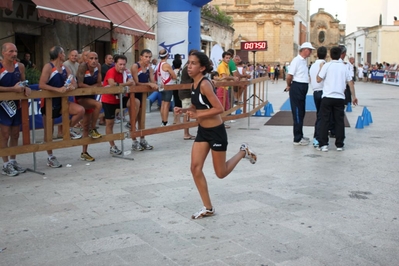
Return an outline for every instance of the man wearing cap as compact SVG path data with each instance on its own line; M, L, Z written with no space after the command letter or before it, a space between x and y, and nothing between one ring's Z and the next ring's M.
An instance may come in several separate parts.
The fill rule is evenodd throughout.
M304 146L309 144L309 138L303 137L303 122L306 110L305 111L306 101L306 95L308 91L309 75L306 59L310 56L312 52L315 48L308 42L304 42L300 47L299 54L292 61L290 65L286 80L287 84L285 91L289 92L291 108L293 117L293 132L294 136L293 143L295 145L299 145Z

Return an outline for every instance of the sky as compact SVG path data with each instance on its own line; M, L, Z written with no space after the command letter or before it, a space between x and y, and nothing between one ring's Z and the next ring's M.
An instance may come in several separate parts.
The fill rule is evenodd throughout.
M317 13L319 8L324 8L324 11L331 14L334 18L337 13L338 15L338 20L340 20L340 24L346 24L346 13L347 5L346 0L310 0L310 16L314 14L315 13Z

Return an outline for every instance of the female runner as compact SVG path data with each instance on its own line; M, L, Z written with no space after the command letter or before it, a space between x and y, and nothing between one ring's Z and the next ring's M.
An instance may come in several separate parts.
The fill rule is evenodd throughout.
M198 131L192 148L191 159L191 171L204 206L197 212L192 215L192 219L195 219L213 215L215 211L210 199L206 179L203 172L203 167L206 157L211 149L213 165L217 177L221 179L227 176L235 167L242 158L248 158L252 164L256 163L257 158L256 154L249 149L248 144L244 143L241 146L239 152L226 162L227 138L227 134L220 114L223 113L223 108L214 92L213 85L204 75L210 72L212 69L209 58L203 53L199 52L194 52L189 56L188 63L188 74L193 80L191 99L192 103L189 108L185 108L175 107L173 111L177 114L187 113L188 117L198 121Z

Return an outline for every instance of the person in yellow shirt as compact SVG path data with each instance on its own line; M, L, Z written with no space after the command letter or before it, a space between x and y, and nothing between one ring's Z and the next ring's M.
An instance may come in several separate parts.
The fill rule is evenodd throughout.
M227 81L231 80L238 81L238 77L232 76L230 75L229 64L231 58L231 54L228 52L224 52L222 55L222 60L217 69L217 71L219 75L220 80ZM219 100L224 108L224 110L226 110L230 109L230 104L228 94L228 87L218 87L216 91L217 96Z
M270 68L270 73L269 71L270 75L270 79L272 80L272 84L274 84L274 81L275 69L273 65L271 65Z

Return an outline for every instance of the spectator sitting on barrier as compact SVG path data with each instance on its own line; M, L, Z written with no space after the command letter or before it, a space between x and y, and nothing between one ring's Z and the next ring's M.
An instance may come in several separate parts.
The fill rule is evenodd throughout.
M228 142L227 138L227 134L220 114L223 113L223 108L215 95L212 84L204 75L210 72L211 68L208 57L204 53L196 52L189 56L188 73L193 80L192 91L192 105L188 108L184 108L174 107L175 113L180 114L186 112L189 117L198 121L198 132L191 151L191 172L195 183L203 203L203 207L191 216L192 220L213 215L215 211L210 198L208 190L207 183L203 170L204 163L210 151L211 151L214 170L218 178L223 179L228 175L243 158L249 159L252 164L256 163L257 158L256 154L251 151L246 143L242 144L238 152L230 159L226 162L226 154Z
M131 70L132 76L134 81L136 85L147 85L154 91L158 89L158 87L154 79L154 71L151 65L152 52L147 49L141 50L139 61L132 65ZM151 150L153 149L153 146L149 144L145 138L145 136L140 136L140 143L134 136L132 139L132 148L134 151ZM145 125L145 121L142 121L141 107L137 114L136 121L138 125L138 129L142 129L141 124ZM139 106L141 105L142 97L143 93L135 93L135 97L139 102ZM132 127L129 121L126 125L127 129L131 129Z
M4 58L0 63L0 92L15 92L22 93L27 96L29 96L31 92L30 87L21 84L20 82L25 80L25 66L21 63L16 62L18 52L16 46L12 43L4 43L2 46L2 55ZM1 148L16 147L18 143L20 128L22 121L20 105L19 100L12 100L10 101L2 101L0 109L0 132ZM2 156L3 161L2 174L9 176L15 176L26 171L26 169L19 165L16 160L16 155Z
M126 56L122 55L116 55L114 58L115 66L109 69L104 79L103 85L104 87L115 86L130 86L135 85L133 78L127 78L126 67L127 60ZM120 108L120 103L119 94L103 94L101 98L102 103L103 107L106 124L106 134L109 135L113 134L113 129L115 118L115 111ZM113 140L109 142L110 144L110 154L115 155L119 155L123 153L118 148ZM129 108L130 104L129 95L122 98L122 108ZM135 112L136 118L139 111L140 101L137 99L135 99L135 104L136 108Z
M50 49L50 62L44 65L39 83L39 89L60 93L64 93L76 89L76 83L73 77L70 84L66 84L66 80L71 76L71 71L63 65L65 58L64 49L59 46L55 46ZM68 112L71 117L70 122L70 127L74 125L83 118L84 112L84 108L78 104L73 102L68 102ZM60 117L62 108L61 97L52 98L52 114L48 114L54 119ZM47 164L49 167L58 168L62 166L53 154L52 150L47 150L48 155ZM53 121L51 125L46 125L46 112L45 99L41 99L41 112L43 116L43 124L45 129L49 126L53 127ZM82 137L77 134L70 128L70 136L74 140ZM44 138L46 142L48 138L46 131L44 129Z
M76 50L71 50L68 54L68 60L67 60L64 62L63 63L64 66L68 68L73 76L76 78L79 65L78 60L78 51ZM62 134L63 130L62 124L60 125L58 125L58 132L56 137L57 139L62 138ZM80 120L75 126L74 124L74 128L78 128L81 129L81 125ZM73 98L74 97L70 97L72 101Z
M98 119L102 107L101 103L96 100L96 95L83 95L81 96L75 96L75 101L79 104L85 108L85 113L83 119L83 137L89 136L94 139L100 138L103 136L96 130L96 123ZM78 88L101 87L101 76L100 71L101 67L98 61L98 55L94 52L90 52L87 57L87 62L80 64L77 72ZM96 161L87 151L89 145L83 145L83 150L81 154L81 160L90 161Z

